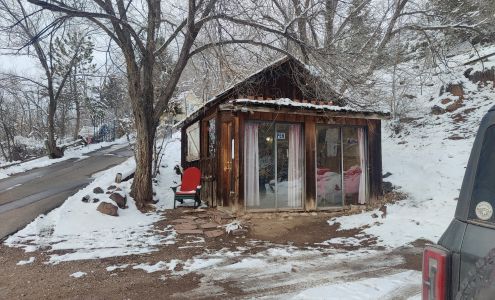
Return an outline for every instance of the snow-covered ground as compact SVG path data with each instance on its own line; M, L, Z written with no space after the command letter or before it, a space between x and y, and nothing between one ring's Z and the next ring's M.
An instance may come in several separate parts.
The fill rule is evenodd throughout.
M62 250L67 252L63 254L52 253L49 263L86 259L91 259L145 253L155 250L155 246L174 242L175 232L167 228L160 230L153 229L153 224L161 219L161 211L166 208L165 201L159 202L156 206L156 211L144 214L138 211L133 200L129 195L131 182L114 183L115 173L128 174L135 168L134 158L129 158L128 160L117 166L97 174L93 182L66 200L63 205L47 214L39 217L23 229L10 237L5 241L6 245L23 248L27 251L33 251L38 249L47 250L51 252ZM114 217L102 214L95 209L103 201L116 204L105 194L94 194L92 189L99 187L105 189L111 185L115 185L122 189L122 193L127 195L127 208L118 210L119 217ZM86 195L90 195L90 201L86 203L80 200ZM93 198L98 198L99 202L93 203Z
M464 172L479 122L484 114L493 104L493 86L479 87L461 76L467 67L454 65L452 73L437 76L432 79L433 85L415 96L419 109L413 117L418 119L406 124L399 133L392 130L393 122L385 122L383 134L383 170L393 174L386 179L407 195L407 199L388 205L386 216L377 210L327 220L330 225L338 223L341 229L361 228L362 232L357 236L337 239L331 236L322 245L303 248L291 246L267 245L267 250L253 254L249 250L257 241L233 251L224 249L215 252L205 249L204 253L186 260L148 261L107 267L108 272L129 268L149 273L166 272L164 276L181 276L193 272L203 275L199 288L182 296L194 298L208 293L222 295L222 288L214 282L227 280L242 282L243 289L259 293L269 291L268 298L317 299L390 299L397 297L419 299L420 272L398 268L404 258L393 251L399 248L412 248L410 243L419 239L425 239L436 242L452 219ZM153 229L153 224L162 218L161 211L173 206L173 195L170 187L180 180L172 168L180 162L180 141L177 134L166 143L166 148L155 188L159 200L156 212L141 215L128 195L128 209L119 210L119 217L105 216L96 211L97 204L80 202L83 195L90 194L95 186L107 187L112 183L115 172L127 172L135 166L132 158L120 165L99 174L93 183L70 198L59 208L39 218L5 242L10 246L22 247L28 251L39 249L52 252L49 263L153 252L157 247L174 243L176 235L172 228ZM458 99L450 95L437 96L440 86L452 79L462 81L466 98L463 106L454 112L437 115L430 115L431 107L445 98ZM360 245L361 239L369 239L369 235L377 238L377 246L383 246L384 250L363 247L353 251L329 248L328 244ZM127 182L119 185L127 195L131 185ZM469 54L462 54L455 58L460 62L469 58ZM461 112L464 121L455 121L453 117ZM454 135L462 139L448 139ZM64 249L67 253L62 254L57 252ZM197 240L201 247L204 240Z
M55 159L51 159L47 156L11 166L4 169L0 169L0 179L6 178L14 174L27 171L36 168L44 167L63 161L74 158L83 159L88 157L83 155L102 148L114 145L121 145L122 147L128 144L127 139L123 137L113 142L104 142L95 144L91 144L86 146L80 146L66 150L62 158Z

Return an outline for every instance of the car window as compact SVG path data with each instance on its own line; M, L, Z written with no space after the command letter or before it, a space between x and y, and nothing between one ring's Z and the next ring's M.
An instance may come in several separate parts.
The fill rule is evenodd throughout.
M486 131L480 155L473 191L469 215L470 219L485 221L490 222L495 222L494 210L495 202L495 126L491 126Z

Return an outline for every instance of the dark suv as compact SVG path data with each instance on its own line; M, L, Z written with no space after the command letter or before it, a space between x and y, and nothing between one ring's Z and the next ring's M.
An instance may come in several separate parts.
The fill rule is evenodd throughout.
M480 299L482 294L472 294L473 282L478 285L488 281L493 285L495 281L493 270L493 251L489 254L491 250L495 248L495 216L494 212L495 200L495 105L483 118L474 143L466 170L454 218L446 231L440 239L437 245L427 246L423 255L423 300L465 298ZM488 270L480 270L483 265L490 268L490 274L480 281L479 274ZM470 295L465 294L467 289L471 289ZM491 299L495 299L495 294L490 294Z

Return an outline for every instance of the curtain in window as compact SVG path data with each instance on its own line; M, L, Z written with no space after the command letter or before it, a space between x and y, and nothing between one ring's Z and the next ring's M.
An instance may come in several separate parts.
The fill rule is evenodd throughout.
M367 172L366 165L366 155L365 132L364 128L359 128L358 131L359 156L360 160L360 166L361 172L360 176L359 189L358 203L361 204L365 204L366 202L366 194L367 180L366 176Z
M303 154L303 144L301 130L301 125L290 125L289 130L289 150L288 175L288 207L301 207L302 202L303 180L303 166L302 162Z
M244 178L245 200L248 207L258 206L260 205L259 188L259 160L258 137L258 124L245 124L245 132L244 153L245 157L244 162Z

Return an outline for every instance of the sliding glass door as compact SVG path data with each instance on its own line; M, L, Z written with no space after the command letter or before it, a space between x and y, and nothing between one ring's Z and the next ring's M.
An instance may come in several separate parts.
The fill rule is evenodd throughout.
M341 133L340 128L336 128L325 126L317 126L317 155L316 153L317 161L316 179L317 191L317 207L325 207L342 206L343 204L342 189L342 156Z
M316 166L317 204L318 208L333 207L352 204L365 204L366 200L367 174L366 146L365 129L360 127L338 127L326 125L319 125L317 129L316 147L317 151L316 158Z
M246 124L245 129L244 158L244 181L246 205L248 209L301 208L304 189L304 156L302 130L300 124L290 124L267 122L253 122Z

